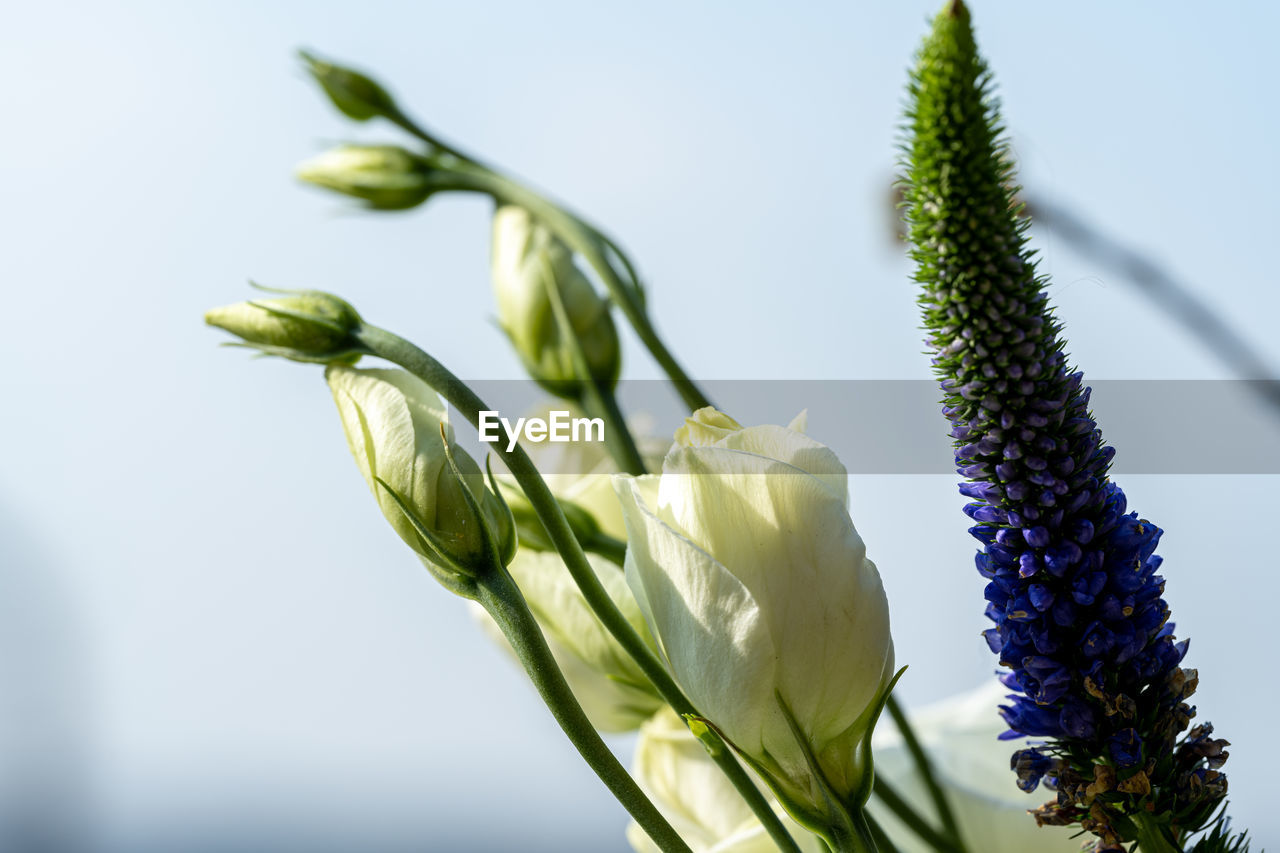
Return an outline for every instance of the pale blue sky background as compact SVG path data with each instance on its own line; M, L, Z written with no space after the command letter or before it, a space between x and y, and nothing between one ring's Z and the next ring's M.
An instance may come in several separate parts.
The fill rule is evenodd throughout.
M14 5L0 30L3 305L0 452L0 825L44 802L72 850L380 850L623 849L621 812L574 757L518 675L387 530L348 459L319 371L218 349L201 311L248 295L245 280L342 292L368 317L419 341L466 377L515 378L520 370L489 319L487 203L446 197L408 216L368 217L292 182L293 163L341 139L398 139L388 127L345 124L306 83L292 56L301 45L373 70L432 128L563 197L620 237L641 265L660 330L697 378L926 378L909 265L889 241L886 206L905 71L935 3L307 3L55 3ZM1279 363L1273 329L1280 307L1273 254L1279 193L1273 39L1280 15L1271 3L1042 3L975 2L980 40L997 73L1024 183L1167 263ZM1274 529L1277 477L1141 477L1124 480L1133 507L1164 527L1168 599L1201 673L1200 709L1230 741L1234 813L1270 848L1280 844L1274 807ZM952 477L878 477L853 481L853 513L888 586L907 701L923 702L978 683L993 665L980 640L982 598ZM1075 358L1093 378L1215 378L1218 365L1121 279L1040 232L1036 236ZM657 371L629 338L627 375L653 379ZM1175 401L1150 419L1197 417ZM841 436L811 429L839 449Z

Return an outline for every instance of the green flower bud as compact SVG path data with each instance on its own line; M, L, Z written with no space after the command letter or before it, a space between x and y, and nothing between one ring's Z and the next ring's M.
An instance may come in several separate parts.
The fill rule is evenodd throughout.
M455 184L425 159L399 146L369 146L352 144L340 146L301 163L296 170L297 177L306 182L363 200L371 208L381 210L404 210L418 206L435 192L449 188Z
M584 377L576 367L574 342L563 336L548 288L557 288L573 333L585 359L590 379L610 385L616 382L620 371L620 354L617 334L607 304L575 264L569 248L521 207L510 205L499 207L494 218L492 271L499 321L532 378L554 395L575 398Z
M225 330L241 338L245 345L269 354L306 362L354 364L362 353L353 336L363 322L352 306L336 296L318 291L299 291L284 297L243 302L213 309L205 313L205 323Z
M388 521L402 539L436 570L435 575L449 586L493 568L495 561L508 564L516 552L515 526L509 510L495 490L488 488L476 462L456 445L443 402L430 387L406 371L332 366L325 373L338 408L351 452Z
M308 71L321 86L336 108L351 119L363 121L379 116L389 116L398 114L398 109L393 99L381 85L362 73L323 61L301 50L300 55L306 65Z

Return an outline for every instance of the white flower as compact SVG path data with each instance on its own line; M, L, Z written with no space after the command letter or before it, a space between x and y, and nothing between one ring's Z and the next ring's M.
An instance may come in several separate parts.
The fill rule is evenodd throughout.
M864 796L869 781L862 747L895 669L887 600L878 574L847 512L846 471L830 449L792 427L764 426L745 428L709 407L694 414L680 431L658 477L614 477L628 531L627 578L672 673L695 707L760 771L790 811L820 820L826 812L824 785L846 802ZM799 727L801 738L793 734L788 712ZM817 762L818 774L811 772L808 753Z
M1006 728L996 710L1010 692L994 679L982 687L936 703L909 715L912 727L926 751L958 821L965 844L971 850L986 853L1021 853L1032 850L1042 853L1078 853L1082 844L1076 827L1038 827L1027 811L1041 805L1044 798L1028 795L1017 788L1009 759L1016 745L996 739ZM935 813L925 785L891 720L884 720L873 737L876 775L885 779L920 813L931 817ZM889 834L901 853L927 853L933 849L919 839L873 797L868 809Z

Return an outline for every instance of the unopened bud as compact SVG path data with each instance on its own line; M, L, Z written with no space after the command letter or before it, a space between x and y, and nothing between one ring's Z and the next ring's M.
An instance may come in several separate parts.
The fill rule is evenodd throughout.
M320 85L336 108L351 119L363 121L379 116L390 116L398 113L398 109L393 99L382 86L367 76L354 70L323 61L303 51L300 55L310 73Z
M212 309L205 314L205 322L240 337L246 345L268 354L282 356L296 361L352 364L360 358L361 349L354 336L363 321L352 306L337 296L318 291L300 291L284 297L243 302Z
M402 210L416 207L437 191L448 188L451 184L447 177L425 159L399 146L343 145L305 161L296 168L297 177L306 182L363 200L372 208L382 210Z
M620 373L620 352L617 334L607 304L574 262L571 250L546 228L536 222L524 208L508 205L499 208L494 217L492 272L499 320L532 378L553 394L571 398L580 395L582 382L588 379L612 385ZM566 311L573 340L564 333L555 313L549 288L555 288ZM576 367L575 341L585 359L590 376L583 376Z
M431 388L407 371L330 366L326 373L354 459L391 526L426 562L456 577L467 578L494 567L494 562L509 563L516 551L515 529L509 509L486 481L475 461L457 446L444 404Z

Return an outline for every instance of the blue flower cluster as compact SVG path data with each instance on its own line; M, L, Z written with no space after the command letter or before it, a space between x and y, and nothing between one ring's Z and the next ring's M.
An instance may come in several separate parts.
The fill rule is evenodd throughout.
M973 535L982 543L976 567L986 580L987 641L1007 671L1002 680L1013 692L1002 712L1010 730L1004 736L1044 738L1047 744L1015 753L1012 763L1022 789L1032 791L1046 778L1058 789L1057 799L1036 813L1043 823L1078 823L1099 836L1098 849L1111 849L1142 834L1136 824L1154 819L1171 840L1204 825L1225 796L1224 745L1202 726L1178 742L1195 712L1185 701L1197 686L1195 672L1180 668L1187 644L1175 642L1155 551L1163 531L1128 510L1125 496L1107 475L1114 450L1105 445L1089 409L1090 391L1067 365L1060 327L1051 313L1016 204L1012 168L989 87L991 78L975 47L967 8L952 0L936 20L913 73L905 150L904 200L921 304L952 430Z

